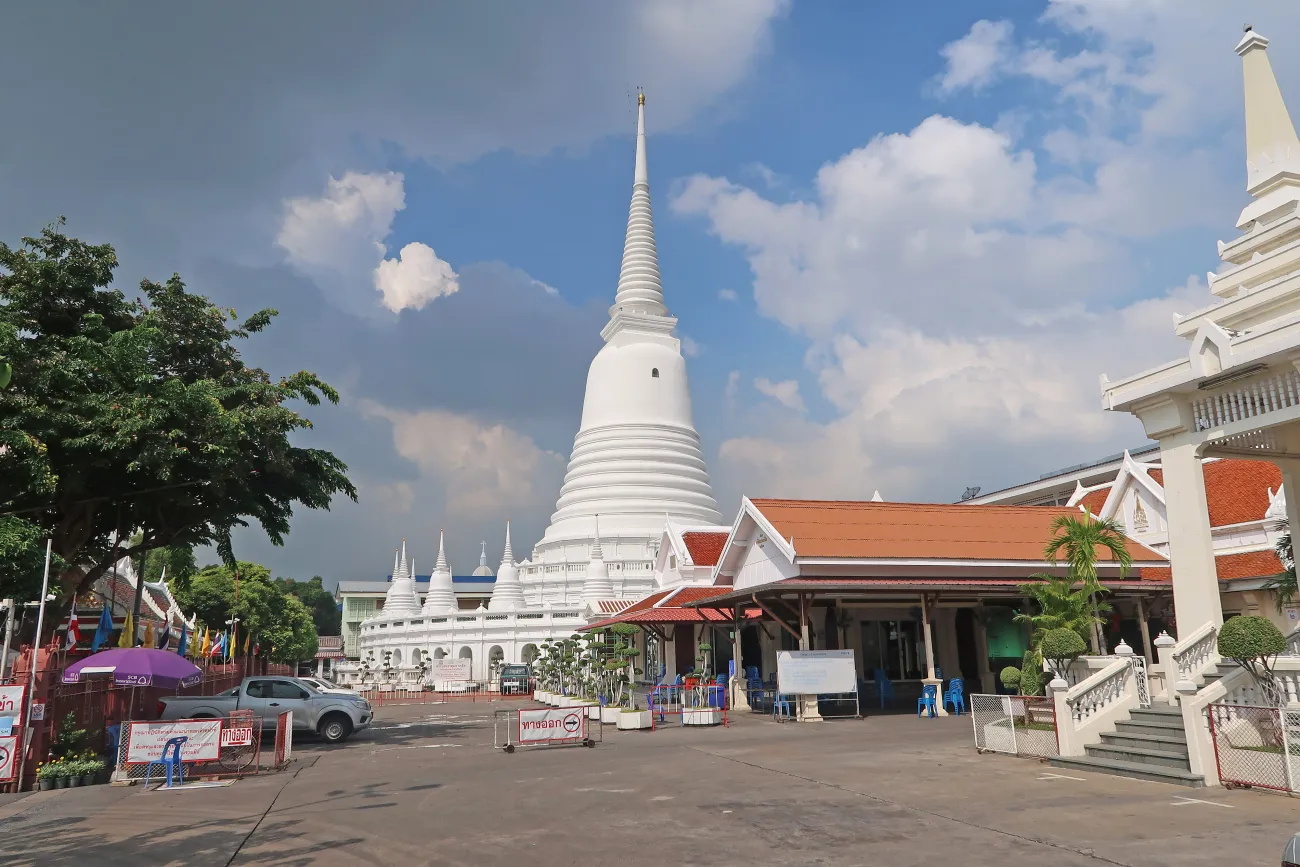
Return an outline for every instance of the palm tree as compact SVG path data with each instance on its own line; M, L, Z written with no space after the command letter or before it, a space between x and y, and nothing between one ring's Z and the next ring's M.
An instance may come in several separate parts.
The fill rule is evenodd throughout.
M1051 525L1054 536L1045 547L1044 558L1054 563L1066 561L1067 575L1072 584L1079 584L1088 595L1093 615L1091 641L1094 653L1105 653L1105 642L1100 626L1100 594L1105 592L1098 579L1097 570L1099 548L1119 565L1121 578L1126 576L1131 566L1131 557L1127 549L1123 525L1112 519L1095 519L1085 514L1081 518L1065 515L1058 516Z
M1284 606L1291 604L1300 590L1297 586L1297 573L1293 555L1291 533L1286 531L1279 539L1275 546L1275 551L1286 570L1276 576L1265 581L1264 588L1273 591L1275 595L1275 602L1278 613L1282 613Z
M1099 616L1112 610L1110 604L1103 600L1097 600L1095 610L1093 599L1084 587L1074 588L1072 579L1043 574L1032 575L1034 581L1020 586L1019 591L1036 603L1037 613L1021 612L1014 617L1015 621L1031 626L1031 643L1036 649L1043 634L1052 629L1071 629L1086 641L1093 636L1095 627L1101 622Z

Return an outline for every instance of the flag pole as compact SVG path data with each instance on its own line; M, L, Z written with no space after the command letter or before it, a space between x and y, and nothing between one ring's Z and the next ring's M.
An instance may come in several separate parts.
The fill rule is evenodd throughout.
M52 550L52 537L48 537L42 586L38 610L38 618L32 656L28 688L25 698L23 719L24 729L24 740L18 778L18 786L21 788L28 749L32 741L34 734L31 717L31 710L36 682L39 654L48 589Z

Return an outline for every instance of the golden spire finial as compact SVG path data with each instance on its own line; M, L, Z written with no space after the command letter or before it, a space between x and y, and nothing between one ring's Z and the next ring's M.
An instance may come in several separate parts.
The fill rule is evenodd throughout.
M638 106L645 106L645 96L644 92L638 92Z

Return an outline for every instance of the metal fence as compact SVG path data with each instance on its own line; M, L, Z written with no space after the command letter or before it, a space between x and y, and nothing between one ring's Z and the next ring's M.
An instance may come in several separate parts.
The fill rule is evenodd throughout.
M1220 780L1226 785L1266 788L1296 793L1300 784L1300 710L1247 705L1213 704L1206 708Z
M374 706L437 703L449 701L476 701L529 700L532 696L532 686L522 689L508 686L504 692L498 683L485 684L471 681L459 682L438 681L436 688L414 689L362 689L361 694Z
M976 750L1040 758L1054 757L1059 755L1054 704L1052 699L1044 696L1025 696L972 694L968 697Z
M292 729L290 713L281 714L276 725L273 752L269 754L263 748L264 721L249 711L235 710L221 720L222 728L217 758L201 761L186 760L183 744L181 755L186 778L240 777L282 768L291 754ZM131 722L122 723L118 741L113 781L142 782L148 776L159 778L159 771L155 768L151 775L146 761L130 761Z

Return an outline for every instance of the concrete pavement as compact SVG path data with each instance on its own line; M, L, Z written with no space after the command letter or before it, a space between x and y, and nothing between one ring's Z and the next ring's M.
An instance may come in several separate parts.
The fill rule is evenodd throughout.
M1285 840L1300 827L1300 802L1280 796L1245 791L1197 790L1057 770L1037 762L973 752L968 718L920 720L904 715L800 725L743 716L729 729L662 730L652 734L606 731L606 742L592 749L521 750L510 756L491 749L491 704L454 703L380 709L377 727L340 747L299 743L292 771L238 782L228 788L166 793L104 787L43 793L0 806L0 862L9 865L115 864L356 865L569 865L613 859L622 864L765 865L954 864L1150 865L1277 864Z

